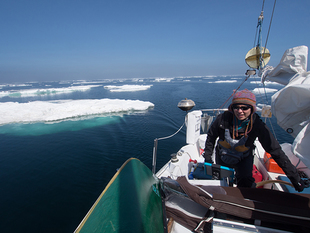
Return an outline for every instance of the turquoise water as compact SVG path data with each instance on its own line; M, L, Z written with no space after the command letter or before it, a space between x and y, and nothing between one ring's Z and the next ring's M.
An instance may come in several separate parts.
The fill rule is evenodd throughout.
M30 101L46 101L64 99L99 99L104 98L149 101L155 106L145 111L118 112L113 114L97 115L93 117L79 117L47 123L43 122L33 122L29 124L17 123L0 125L1 154L0 159L0 180L1 184L0 201L0 226L1 232L73 232L119 167L130 157L136 157L151 168L154 139L170 135L177 131L183 123L186 113L177 108L178 102L185 98L192 99L197 104L194 109L219 108L242 81L243 77L196 77L194 78L175 78L171 80L156 80L152 79L138 80L115 80L105 81L93 84L98 86L85 91L68 92L56 94L50 91L41 91L34 95L23 96L20 90L36 90L40 88L65 88L72 86L74 82L32 83L28 86L4 86L1 91L15 91L13 95L0 97L0 102L13 102L26 103ZM169 140L159 141L158 150L157 170L169 160L170 154L175 153L185 142L185 128ZM104 88L105 85L152 85L149 89L140 91L112 92ZM274 127L279 142L292 141L291 137L278 127ZM257 85L249 81L242 88L254 89ZM281 86L276 85L272 87L280 90ZM269 99L272 94L266 94ZM260 97L257 102L262 102Z
M119 123L121 116L113 116L97 117L89 119L79 119L79 118L72 120L63 121L56 123L34 123L28 124L18 123L1 126L0 134L20 136L38 136L48 134L54 134L62 132L71 131L77 131L85 129L90 128L106 125L117 123Z

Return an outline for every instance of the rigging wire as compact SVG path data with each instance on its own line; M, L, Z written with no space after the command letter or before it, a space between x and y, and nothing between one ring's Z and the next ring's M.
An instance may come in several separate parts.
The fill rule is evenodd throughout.
M274 2L274 4L273 9L270 21L269 27L266 38L265 47L263 55L264 58L265 51L267 44L268 40L271 27L273 17L276 4L276 0Z
M261 11L265 10L264 9L265 0L263 0L262 9Z
M223 108L230 99L240 88L249 78L251 75L254 75L252 74L247 73L252 70L248 70L246 74L247 75L243 81L237 88L238 89L235 89L229 98L218 108L218 113L220 109L224 109Z
M277 141L277 137L275 131L275 130L271 121L271 119L272 118L267 117L265 117L265 124L267 120L267 118L268 118L269 123L269 127L270 126L274 136L276 139ZM267 103L268 104L269 104L268 101L267 95L264 83L263 85L264 85L263 89L265 94L265 99ZM262 94L260 91L259 87L258 90L259 96L260 96L263 103L265 102ZM256 86L258 87L258 83L255 79Z
M258 46L256 44L258 31L259 23L259 21L256 27L256 31L254 39L253 47L254 47Z
M264 57L266 48L267 48L267 44L269 37L270 32L273 18L276 4L276 0L274 2L272 13L271 16L268 30L267 34L264 48L263 55L262 57ZM269 120L269 126L270 124L274 137L275 135L276 140L277 140L277 136L276 135L275 130L272 123L271 122L271 118L267 119ZM265 96L266 103L269 104L269 102L267 96L266 87L264 81L263 84L263 88ZM263 5L262 10L264 7L265 0L263 1Z
M258 34L258 30L262 30L261 29L264 17L263 15L264 9L265 0L263 0L263 2L260 16L257 24L253 47L261 47L261 39L256 37L260 37L261 36L260 31ZM267 34L264 48L262 55L261 57L260 55L260 61L263 62L263 64L261 64L260 69L261 69L267 64L264 64L264 61L262 58L264 57L266 52L267 44L269 37L270 32L273 18L274 13L276 4L276 0L274 2L274 3L272 12L271 17ZM256 40L258 40L257 45L256 44ZM260 29L259 28L260 26Z
M225 105L230 99L232 96L233 98L233 96L240 88L248 79L250 76L249 74L248 77L247 75L243 82L239 85L237 89L234 90L232 94L219 108L220 109L222 109Z
M273 134L276 140L278 141L275 130L271 121L271 118L268 118L269 122L269 124L272 129Z
M274 14L276 4L276 0L274 2L272 13L271 16L268 30L266 39L263 53L260 59L261 60L263 61L263 59L262 59L265 55L266 50L270 32L272 23L272 21ZM264 81L263 83L263 87L265 98L266 101L263 102L269 103L267 96L266 87ZM260 21L258 23L256 31L255 39L256 41L257 36L258 26L260 26L262 25L263 17L258 19L260 19ZM264 11L265 0L263 0L262 7L261 13L262 12ZM258 68L261 69L262 69L262 67ZM254 45L255 47L255 43L254 41ZM260 44L260 42L257 43ZM265 66L265 64L262 65ZM261 14L262 16L262 13ZM261 96L261 93L260 94Z

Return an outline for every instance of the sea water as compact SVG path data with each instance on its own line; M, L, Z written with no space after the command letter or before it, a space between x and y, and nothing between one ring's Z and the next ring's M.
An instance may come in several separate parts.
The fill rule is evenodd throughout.
M182 126L186 113L176 107L178 102L185 98L193 100L196 105L193 109L210 109L228 106L230 100L222 106L232 93L244 80L243 76L187 77L114 80L43 82L37 82L0 85L0 154L0 232L73 232L119 167L129 158L134 157L139 159L151 169L154 139L172 135ZM176 153L181 146L185 144L185 126L180 132L170 139L158 141L157 170L168 161L171 153ZM271 96L283 86L273 83L268 84L267 92L263 92L258 78L246 82L240 89L246 88L255 92L258 103L270 103ZM273 126L276 136L280 142L292 142L293 138L277 126ZM277 122L273 117L271 123Z

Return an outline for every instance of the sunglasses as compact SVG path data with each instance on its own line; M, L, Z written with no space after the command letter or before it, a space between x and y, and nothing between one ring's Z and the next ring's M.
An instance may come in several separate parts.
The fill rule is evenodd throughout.
M235 110L237 110L242 109L240 110L245 111L251 108L251 106L233 106L234 111Z

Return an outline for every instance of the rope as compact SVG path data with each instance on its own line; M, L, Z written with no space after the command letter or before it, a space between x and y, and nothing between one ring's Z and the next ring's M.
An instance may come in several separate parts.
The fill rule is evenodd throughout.
M256 188L264 185L270 183L279 183L287 185L294 187L291 183L285 181L279 180L265 180L267 181L263 181L256 184Z

